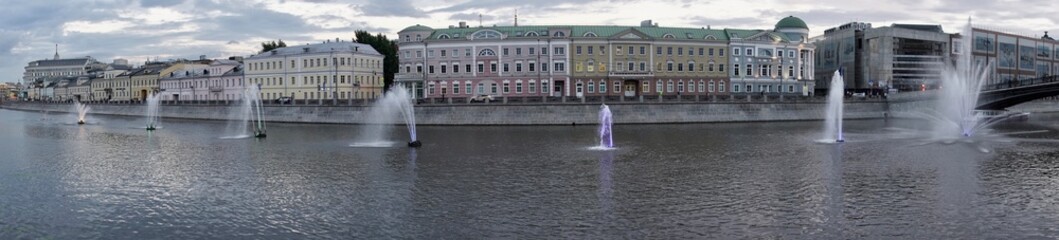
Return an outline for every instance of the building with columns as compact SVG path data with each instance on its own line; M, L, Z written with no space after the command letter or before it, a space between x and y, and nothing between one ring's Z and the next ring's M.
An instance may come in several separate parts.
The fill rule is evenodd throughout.
M383 56L369 45L335 39L335 41L280 48L249 57L245 61L245 80L247 85L260 87L262 99L268 101L283 97L290 97L296 100L323 100L372 99L380 97L383 91Z
M398 32L400 66L395 82L411 87L417 97L469 97L478 95L505 96L578 96L705 95L744 92L746 88L733 85L731 79L739 79L739 85L751 85L753 89L761 88L772 94L783 92L808 96L814 87L811 63L814 45L806 44L808 29L801 20L789 16L772 30L756 30L660 27L651 21L644 21L638 26L578 26L574 25L469 27L464 23L444 29L435 29L420 25L411 26ZM737 63L753 67L753 73L735 75L732 66ZM738 47L741 56L737 59L730 53ZM752 48L750 57L742 53ZM756 53L759 48L766 53Z

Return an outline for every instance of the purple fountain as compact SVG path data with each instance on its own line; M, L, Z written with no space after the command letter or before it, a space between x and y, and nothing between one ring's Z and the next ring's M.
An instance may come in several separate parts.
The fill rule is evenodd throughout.
M612 115L610 110L607 105L603 104L600 108L599 115L599 122L600 126L599 130L600 146L598 147L605 148L613 148L612 121Z

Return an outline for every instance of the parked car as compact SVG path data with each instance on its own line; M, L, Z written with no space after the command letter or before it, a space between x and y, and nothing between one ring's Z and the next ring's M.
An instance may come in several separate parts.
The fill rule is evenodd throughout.
M290 97L285 96L283 97L276 98L274 102L280 104L289 104L292 100L292 98Z
M481 102L492 101L495 99L490 95L480 95L473 97L469 100L472 102Z

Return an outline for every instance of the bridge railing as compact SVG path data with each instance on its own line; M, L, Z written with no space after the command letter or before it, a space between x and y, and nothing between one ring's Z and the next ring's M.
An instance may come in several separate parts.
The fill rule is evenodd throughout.
M999 83L985 85L982 88L983 91L995 90L999 90L1020 87L1026 86L1030 86L1047 83L1059 82L1059 75L1053 75L1030 79L1020 80L1011 80Z

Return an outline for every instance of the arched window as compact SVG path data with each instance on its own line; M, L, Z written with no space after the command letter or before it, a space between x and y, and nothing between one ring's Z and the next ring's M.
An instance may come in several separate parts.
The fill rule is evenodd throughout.
M663 82L661 81L656 81L656 87L655 87L658 93L659 91L659 93L663 92Z
M597 34L596 34L592 32L587 32L582 36L585 37L598 37Z
M673 92L674 90L674 82L671 80L669 80L666 85L666 92Z
M672 34L666 34L662 37L665 39L672 39L676 37Z
M719 84L719 92L725 92L726 90L726 83L724 81L720 81Z
M531 31L526 34L527 37L536 37L540 35L537 32Z
M689 80L688 86L689 92L696 92L696 85L694 81L693 80Z
M422 39L420 34L415 35L417 36L416 41L421 41Z
M587 92L590 93L594 93L595 91L595 87L594 82L595 81L589 80L587 84Z
M688 71L691 72L695 71L695 62L693 61L689 61L688 64Z
M710 80L709 85L708 91L710 92L714 92L715 90L715 82ZM722 88L723 90L723 85Z
M607 84L605 80L599 83L599 90L598 92L602 93L606 93L607 89Z
M497 39L501 38L501 34L499 32L491 30L484 30L476 32L472 35L472 39Z
M440 39L449 39L450 37L450 36L446 34L442 34L437 38Z
M705 38L705 40L717 40L715 39L717 38L712 35L707 35Z
M684 83L683 79L678 82L678 86L677 91L680 92L685 92Z
M565 37L565 33L561 31L556 31L553 35L553 37Z
M480 51L478 55L481 56L496 56L496 54L493 50L489 49L484 49Z
M409 35L405 35L404 37L406 42L411 41L410 37Z

